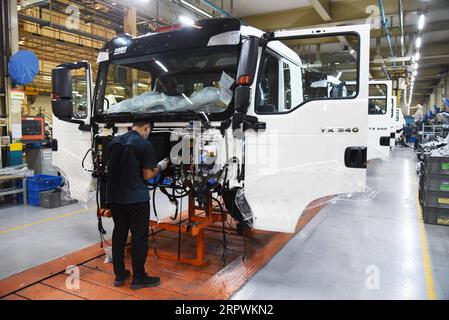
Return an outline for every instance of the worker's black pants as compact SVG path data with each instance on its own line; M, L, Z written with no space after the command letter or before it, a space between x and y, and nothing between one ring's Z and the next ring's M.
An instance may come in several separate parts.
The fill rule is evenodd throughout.
M145 272L145 265L148 249L149 220L150 214L150 207L149 202L143 202L134 204L111 204L112 217L114 222L114 228L112 238L112 249L114 273L118 276L122 276L125 271L124 256L125 250L125 246L128 236L129 229L131 231L132 261L133 277L141 277Z

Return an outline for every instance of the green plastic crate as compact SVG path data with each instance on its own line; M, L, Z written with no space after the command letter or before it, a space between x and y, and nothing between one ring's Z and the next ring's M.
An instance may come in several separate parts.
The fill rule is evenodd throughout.
M449 226L449 210L447 209L424 207L423 210L423 221L428 224L433 224L444 225Z

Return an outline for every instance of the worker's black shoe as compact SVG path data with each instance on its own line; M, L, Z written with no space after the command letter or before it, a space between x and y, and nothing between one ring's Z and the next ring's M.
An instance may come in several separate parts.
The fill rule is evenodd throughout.
M115 279L114 284L115 287L119 287L123 285L125 281L129 278L131 273L130 272L129 270L125 270L125 273L122 275L117 275Z
M160 284L160 278L158 277L150 277L145 274L144 276L140 277L134 277L131 284L131 289L135 290L143 288L152 287L156 286Z

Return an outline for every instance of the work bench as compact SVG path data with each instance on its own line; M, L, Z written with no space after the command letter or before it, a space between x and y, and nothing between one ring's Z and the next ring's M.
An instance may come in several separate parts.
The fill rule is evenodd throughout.
M26 181L27 177L25 176L13 175L1 175L0 178L0 184L6 182L11 181L13 182L17 180L22 180L22 187L14 187L14 184L12 187L8 188L0 188L0 196L4 196L13 194L17 194L22 193L23 195L23 202L24 206L27 206L27 200Z

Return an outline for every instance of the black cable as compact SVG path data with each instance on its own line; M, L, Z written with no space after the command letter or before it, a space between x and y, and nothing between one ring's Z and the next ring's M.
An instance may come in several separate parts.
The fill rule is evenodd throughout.
M242 236L244 249L244 255L242 257L242 261L245 260L245 259L247 255L247 245L245 239L246 241L245 236L245 235L243 232Z
M94 154L94 150L95 149L92 148L88 149L83 158L81 164L82 168L88 172L93 172L93 170L91 170L85 169L84 164L85 161L89 153L89 152L93 152L92 153L95 158Z
M222 226L223 240L223 244L224 250L223 248L223 253L222 257L224 266L225 266L227 257L227 242L225 228L225 214L223 206L219 200L218 199L211 196L211 199L215 201L219 206L222 214Z
M107 233L106 232L103 227L101 216L102 215L99 215L100 206L99 201L99 179L97 179L96 198L97 216L98 222L97 226L100 236L100 247L103 248L103 239L104 239L103 235Z
M154 228L150 226L153 242L153 250L156 257L157 258L159 258L157 250L157 244L154 231L153 229Z
M173 195L173 199L174 197L173 202L174 202L176 207L175 209L175 213L173 217L170 217L171 220L176 220L179 212L178 209L178 201L175 197L175 188L172 189Z
M182 218L182 214L179 214L178 234L178 261L180 260L181 252L181 240L182 234L181 230ZM182 213L182 199L181 197L180 204L180 209ZM177 209L178 211L178 208Z
M157 213L155 199L156 195L157 185L155 185L155 187L153 189L153 194L152 201L154 213L157 220L158 222L159 220Z
M150 224L151 235L152 233L153 245L153 250L156 257L157 258L158 258L157 245L155 237L155 234L152 226ZM153 206L155 210L155 208L155 194L156 188L155 186L153 193L153 197L152 202L153 200ZM159 220L157 215L156 210L155 212L155 216L158 222L158 220ZM150 221L151 219L151 207L150 209Z

